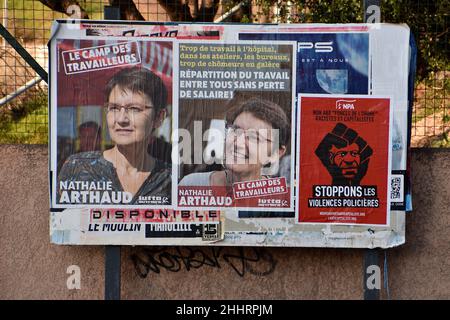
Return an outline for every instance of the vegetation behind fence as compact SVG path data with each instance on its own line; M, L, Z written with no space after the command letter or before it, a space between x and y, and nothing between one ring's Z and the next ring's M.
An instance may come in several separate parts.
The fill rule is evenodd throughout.
M121 19L126 20L210 22L221 20L227 12L233 12L224 21L255 23L279 22L288 23L355 23L363 21L362 0L337 0L333 1L301 0L294 1L252 0L239 1L235 0L135 0L7 0L0 0L1 22L43 67L48 70L48 55L46 45L50 35L50 27L53 19L66 18L103 19L104 6L115 6L120 8ZM396 23L407 23L414 34L418 47L418 59L414 106L412 122L412 146L450 147L450 103L449 24L450 0L432 1L383 0L381 4L382 11L381 18L383 22ZM39 81L34 71L15 51L3 38L0 51L0 143L46 144L48 140L48 121L47 86L44 81ZM13 99L8 100L9 95L18 93L22 92Z

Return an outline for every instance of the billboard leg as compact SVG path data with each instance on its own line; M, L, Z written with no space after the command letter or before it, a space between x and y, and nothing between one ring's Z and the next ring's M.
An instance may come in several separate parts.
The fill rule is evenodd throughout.
M121 257L121 250L120 246L105 246L105 300L120 300L121 278L121 263L120 265Z
M120 20L120 8L115 6L104 6L104 19L107 20Z
M379 249L366 249L364 253L364 282L363 286L364 290L364 300L380 300L381 280L381 271L379 265Z

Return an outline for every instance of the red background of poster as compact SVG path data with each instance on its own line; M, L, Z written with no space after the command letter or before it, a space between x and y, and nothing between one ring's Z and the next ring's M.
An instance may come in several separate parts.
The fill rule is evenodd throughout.
M161 48L172 51L172 42L157 41L115 40L66 40L59 41L57 51L59 55L58 60L57 107L74 106L91 106L95 105L102 106L105 102L104 92L106 84L112 76L123 68L138 66L142 66L149 69L159 76L163 81L168 91L168 104L172 104L172 68L168 65L173 62L169 59L164 60L165 64L161 65L161 61L154 57L151 65L149 60L152 42ZM140 53L141 63L136 65L122 65L107 69L94 70L85 72L67 75L64 70L64 66L62 56L62 52L69 50L101 46L107 44L124 43L133 41L138 43L140 47ZM146 54L144 54L144 47L147 47ZM163 72L158 72L159 68Z
M300 161L299 198L299 222L317 223L370 224L388 224L387 217L387 197L389 158L389 99L375 98L355 98L351 96L342 97L301 97L300 112ZM313 197L313 185L331 185L332 177L314 152L326 134L331 132L338 122L344 123L347 127L356 131L362 139L364 139L373 150L366 175L361 180L360 186L377 185L377 196L379 200L379 208L352 208L348 207L338 208L308 208L308 199ZM376 111L374 122L339 121L318 121L313 114L313 110L337 111L336 100L354 100L355 111ZM321 216L319 212L366 212L365 216L346 221L330 220L331 217L339 215Z

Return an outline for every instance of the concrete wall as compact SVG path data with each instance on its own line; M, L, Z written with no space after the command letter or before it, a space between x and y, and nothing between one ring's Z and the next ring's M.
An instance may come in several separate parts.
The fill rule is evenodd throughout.
M122 299L251 299L363 299L363 262L364 250L348 249L269 248L259 250L232 248L162 248L160 252L151 252L141 247L122 247ZM0 299L104 299L104 247L58 246L49 244L48 152L46 146L15 146L1 145L0 153ZM406 245L387 251L390 299L450 299L450 234L448 230L450 226L450 150L414 149L412 153L413 203L414 210L407 218ZM69 275L65 272L70 265L78 265L81 270L81 290L68 290L66 284ZM135 264L140 268L141 276L137 273ZM147 272L144 261L151 270ZM244 263L241 256L247 259Z

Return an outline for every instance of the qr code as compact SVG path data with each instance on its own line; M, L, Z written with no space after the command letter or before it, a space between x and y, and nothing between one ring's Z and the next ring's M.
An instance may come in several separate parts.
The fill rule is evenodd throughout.
M403 176L401 175L392 175L391 180L391 184L390 193L391 201L396 202L403 202Z

